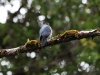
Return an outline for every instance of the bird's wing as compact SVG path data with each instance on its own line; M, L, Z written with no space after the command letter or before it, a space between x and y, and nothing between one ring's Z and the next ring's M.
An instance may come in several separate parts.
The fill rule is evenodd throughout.
M39 32L40 34L40 36L49 36L51 31L49 26L45 26L41 28Z

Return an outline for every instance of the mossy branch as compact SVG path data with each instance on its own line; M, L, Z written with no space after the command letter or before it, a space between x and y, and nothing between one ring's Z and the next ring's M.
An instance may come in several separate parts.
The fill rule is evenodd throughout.
M100 30L96 29L95 30L85 31L72 30L68 30L61 34L59 34L56 36L51 38L47 45L45 47L50 46L57 44L64 43L74 40L79 40L83 38L93 38L97 36L100 36ZM18 54L27 52L32 51L41 51L44 47L42 47L41 42L37 40L30 40L26 42L25 45L20 46L15 48L9 49L0 49L0 59L2 57L13 56Z

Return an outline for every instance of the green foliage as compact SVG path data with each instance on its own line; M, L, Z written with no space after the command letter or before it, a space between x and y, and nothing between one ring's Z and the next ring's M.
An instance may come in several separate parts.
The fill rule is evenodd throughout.
M74 30L78 29L79 30L84 30L95 29L100 27L100 1L98 0L88 0L88 2L86 3L82 2L86 0L79 0L33 0L29 8L28 5L30 4L28 4L30 0L24 1L26 0L21 0L21 4L20 9L13 13L12 14L9 10L9 16L5 24L0 23L0 48L11 48L16 47L22 45L24 45L28 38L31 40L39 40L39 30L40 28L37 22L37 18L41 15L44 15L45 17L45 21L49 22L53 30L53 36L54 36L67 30L73 29ZM97 37L93 39L84 39L76 41L68 42L64 44L56 45L49 47L46 48L37 53L35 52L29 52L21 54L19 54L13 57L1 58L0 61L1 62L0 67L0 71L5 75L9 71L11 71L13 75L56 75L57 73L63 75L100 75L100 41L99 37ZM21 14L21 8L25 8L27 11L27 13L25 15ZM6 5L6 1L4 2L1 1L2 6L4 6ZM20 16L18 19L18 15L24 16L26 16L20 19L19 20ZM16 18L17 16L18 21L14 22L14 18ZM8 0L8 2L11 2L13 0ZM6 61L6 64L3 62ZM7 63L8 61L8 65Z

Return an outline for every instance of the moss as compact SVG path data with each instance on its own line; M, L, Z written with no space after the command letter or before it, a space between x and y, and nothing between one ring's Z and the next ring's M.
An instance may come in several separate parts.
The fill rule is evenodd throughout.
M78 30L69 30L65 31L63 34L62 33L60 37L66 37L73 36L78 37Z
M59 34L56 36L51 38L52 41L62 38L70 37L73 36L78 38L78 30L66 30L68 31L63 32L65 33Z
M63 38L68 38L66 37L70 38L68 37L73 37L73 36L78 38L78 30L66 30L68 31L63 32L65 33L59 34L56 36L51 38L51 41L57 40ZM25 44L24 46L29 47L40 47L41 46L41 42L37 40L29 40L28 38L28 40Z
M36 46L40 46L40 41L36 40L30 40L26 42L24 46L28 47L33 46L31 47Z
M50 38L50 41L52 41L56 40L60 38L61 34L58 34L57 36Z

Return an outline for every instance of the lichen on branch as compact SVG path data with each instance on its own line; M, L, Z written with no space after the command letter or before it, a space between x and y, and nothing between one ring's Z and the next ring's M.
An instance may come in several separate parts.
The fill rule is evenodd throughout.
M100 30L96 29L95 30L85 31L71 30L67 30L63 33L62 34L58 34L57 36L51 38L50 41L48 41L47 45L43 47L42 46L40 41L38 40L31 40L27 41L24 45L14 48L8 49L0 49L0 58L3 57L9 56L13 56L18 54L23 53L30 51L41 51L41 49L45 47L50 46L57 44L64 43L74 40L79 40L83 38L93 38L97 36L100 36Z

